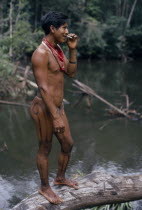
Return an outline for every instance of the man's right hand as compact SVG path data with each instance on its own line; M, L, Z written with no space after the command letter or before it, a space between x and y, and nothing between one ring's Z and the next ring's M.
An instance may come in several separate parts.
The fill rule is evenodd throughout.
M54 119L53 122L53 126L54 132L59 133L64 133L65 129L65 126L63 121L61 117Z

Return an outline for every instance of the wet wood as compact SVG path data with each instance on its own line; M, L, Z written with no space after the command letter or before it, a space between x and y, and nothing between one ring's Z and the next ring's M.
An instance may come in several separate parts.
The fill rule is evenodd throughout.
M99 99L101 101L106 104L114 110L124 116L128 118L130 118L128 114L124 111L115 106L100 96L92 89L88 86L84 84L77 80L74 80L73 86L74 86L82 91L82 92L95 97Z
M28 104L24 104L16 102L10 101L0 100L0 104L12 105L21 106L30 107L30 105Z
M25 199L15 206L12 210L47 210L45 209L54 210L72 210L90 207L106 204L117 203L130 201L142 199L142 174L138 174L126 175L120 176L103 173L95 172L96 171L82 178L78 178L79 186L79 190L75 190L71 188L65 186L59 187L53 187L54 191L62 198L63 198L64 202L58 205L51 204L43 197L36 192Z
M26 82L31 86L37 89L38 87L36 83L30 80L26 79ZM19 75L16 75L17 78L23 81L24 79L25 81L25 78Z

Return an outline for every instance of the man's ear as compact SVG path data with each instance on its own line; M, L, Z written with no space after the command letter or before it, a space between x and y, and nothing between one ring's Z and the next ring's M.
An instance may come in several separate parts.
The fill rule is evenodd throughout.
M54 33L56 28L52 25L51 24L50 29L51 33Z

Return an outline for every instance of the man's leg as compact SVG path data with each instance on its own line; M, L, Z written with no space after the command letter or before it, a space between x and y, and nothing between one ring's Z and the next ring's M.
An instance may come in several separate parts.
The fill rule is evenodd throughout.
M54 181L54 183L55 185L62 184L72 187L76 189L78 189L78 183L76 181L70 180L65 178L65 174L66 170L70 157L71 152L73 145L73 141L71 135L69 126L67 118L65 113L61 115L64 123L65 125L65 132L63 133L57 133L55 134L61 145L61 151L59 155L58 166L58 170L56 178Z
M39 149L37 155L37 166L39 171L41 182L41 186L39 190L39 193L43 195L49 202L56 204L60 203L62 201L60 197L53 192L51 188L50 189L48 174L48 156L50 152L52 144L53 129L51 117L46 108L41 98L35 97L35 98L31 106L31 114L36 124L38 138L39 140Z

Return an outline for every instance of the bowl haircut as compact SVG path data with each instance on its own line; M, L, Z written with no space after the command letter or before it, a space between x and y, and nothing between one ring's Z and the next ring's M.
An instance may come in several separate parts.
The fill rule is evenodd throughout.
M41 18L41 24L43 31L44 29L45 35L48 35L50 32L50 26L52 25L57 29L62 25L63 25L68 22L68 16L67 16L64 14L60 12L57 12L51 11L47 13Z

